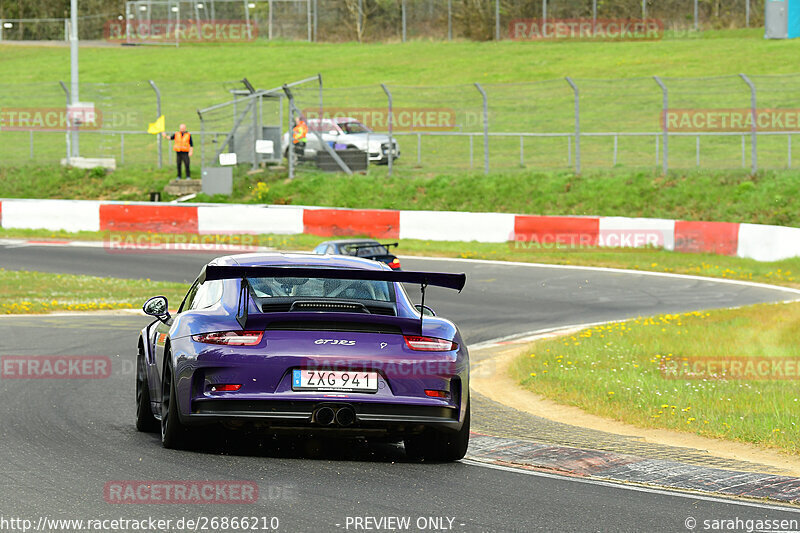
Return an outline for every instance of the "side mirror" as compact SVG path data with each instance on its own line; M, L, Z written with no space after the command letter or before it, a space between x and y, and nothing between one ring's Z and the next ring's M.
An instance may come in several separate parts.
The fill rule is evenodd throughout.
M170 318L170 314L168 310L168 299L164 296L156 296L147 300L144 304L142 308L145 314L155 317L162 321L166 321Z
M415 307L423 316L436 316L436 313L433 311L434 310L426 305L416 304Z

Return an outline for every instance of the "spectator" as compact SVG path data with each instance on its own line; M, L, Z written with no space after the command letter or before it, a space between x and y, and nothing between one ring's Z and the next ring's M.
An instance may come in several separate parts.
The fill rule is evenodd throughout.
M180 124L179 131L169 136L169 140L174 140L174 144L173 149L176 153L177 167L177 179L182 179L181 165L183 164L186 174L186 179L191 179L190 159L193 154L193 143L190 132L188 132L185 124ZM162 137L167 138L166 134L162 132Z
M292 134L292 141L294 145L294 151L298 158L302 158L304 156L306 143L307 139L308 127L306 123L302 118L295 118L295 125Z

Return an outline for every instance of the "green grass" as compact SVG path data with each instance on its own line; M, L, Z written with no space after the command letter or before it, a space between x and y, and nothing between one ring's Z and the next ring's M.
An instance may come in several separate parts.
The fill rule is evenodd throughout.
M793 172L764 172L752 177L742 172L692 172L661 177L657 173L625 171L604 175L597 173L577 177L568 172L537 172L526 175L515 173L478 174L474 173L427 176L410 174L398 179L388 179L376 172L349 177L327 174L311 173L290 181L280 172L266 171L250 174L239 168L234 179L234 193L231 197L199 195L195 201L261 203L418 210L444 210L552 215L622 216L692 220L746 222L800 227L800 212L795 205L800 193L800 183ZM131 200L146 201L150 191L161 191L171 177L163 172L126 167L110 173L31 165L11 168L0 168L0 198L53 198Z
M759 282L800 288L800 257L772 262L759 262L751 259L705 254L680 253L651 248L642 249L519 247L512 243L443 242L406 239L398 241L397 253L401 255L411 255L524 262L581 266L593 266L694 275ZM214 242L229 242L274 248L278 250L309 251L321 242L331 238L311 235L259 235L255 236L219 235ZM0 238L95 240L108 239L111 234L100 232L55 232L44 230L26 230L0 229ZM132 234L155 238L160 243L176 235ZM198 235L179 235L186 243ZM219 250L219 256L229 252Z
M246 75L257 87L275 87L287 81L322 71L327 83L335 87L380 83L424 85L455 84L471 82L509 82L542 80L562 77L609 78L647 76L710 76L743 72L758 74L788 73L798 71L794 61L800 44L791 40L764 40L762 29L704 32L695 38L641 42L448 42L420 41L370 44L344 43L267 42L183 45L179 48L163 47L82 46L80 53L80 75L83 82L106 83L127 81L160 80L214 81L239 79ZM4 83L48 82L69 79L69 47L0 46L0 54L4 59Z
M148 297L158 294L166 295L173 303L181 301L187 289L186 285L181 283L157 282L149 280L130 280L79 275L58 274L0 269L0 291L3 295L3 301L0 305L0 314L43 313L58 311L86 311L139 308Z
M563 76L575 77L581 88L581 127L584 132L658 132L662 95L652 76L663 76L670 88L671 108L748 108L749 92L737 73L755 74L762 107L797 108L798 78L786 80L765 75L796 72L795 58L800 42L765 40L761 29L706 32L690 38L645 42L479 42L339 43L265 42L171 47L86 46L81 51L82 100L94 102L103 113L106 129L142 131L155 119L155 96L146 79L158 82L169 129L184 121L196 135L201 129L195 110L230 99L228 91L246 76L257 87L268 88L321 72L325 85L325 107L386 107L386 97L378 83L392 87L396 108L443 107L454 110L460 132L482 132L481 96L471 83L483 83L488 94L491 132L574 132L572 93ZM3 107L63 107L64 96L56 81L69 79L67 47L0 46L4 66ZM468 138L424 137L418 155L416 137L400 138L404 156L397 164L400 172L460 172L481 168L481 140L477 138L471 163ZM492 169L530 173L530 169L569 169L567 138L526 138L520 163L520 138L492 138L490 145ZM742 166L741 136L702 139L701 161L705 168L749 169L749 140L745 139L745 162ZM620 137L617 165L626 168L657 168L654 137ZM582 139L583 168L612 169L613 138L587 137ZM122 157L122 139L116 135L81 134L81 151L88 156ZM784 136L761 136L759 144L761 168L787 168L787 142ZM149 135L128 135L125 139L125 164L153 164L156 145ZM29 159L29 133L4 131L0 159L17 164ZM64 156L63 134L38 132L34 136L34 159L51 162ZM670 149L671 165L678 170L695 167L695 138L672 137ZM230 108L210 116L205 129L227 131L233 122ZM301 109L318 106L316 88L295 91ZM278 123L277 107L264 105L264 124ZM687 82L674 79L689 76L731 76L727 78ZM621 80L609 85L607 79Z
M691 374L708 366L694 366L698 360L721 363L741 359L743 364L761 360L797 363L800 355L796 341L800 328L800 303L751 306L737 309L658 316L591 328L572 335L535 343L513 363L511 371L524 387L560 403L577 406L591 413L641 426L692 432L704 436L748 442L797 454L800 449L800 433L794 413L800 400L796 375L790 378L771 370L736 376L722 372Z

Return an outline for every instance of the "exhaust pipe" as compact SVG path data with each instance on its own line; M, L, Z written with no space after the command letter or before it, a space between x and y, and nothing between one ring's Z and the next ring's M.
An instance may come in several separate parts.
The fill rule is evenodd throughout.
M315 416L315 420L318 424L326 426L331 425L334 421L335 417L335 413L332 408L328 407L321 407L316 411Z
M355 413L353 409L349 407L343 407L337 411L335 419L340 426L345 427L352 425L355 421Z

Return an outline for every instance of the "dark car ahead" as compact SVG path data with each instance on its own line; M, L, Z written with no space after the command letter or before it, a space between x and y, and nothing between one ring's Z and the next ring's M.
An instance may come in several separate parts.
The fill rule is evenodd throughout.
M385 263L394 270L399 270L401 265L399 259L394 255L389 252L389 248L398 246L398 243L381 243L375 240L353 239L347 240L336 240L323 242L314 249L314 253L318 254L341 255L346 255L359 257L373 260Z

